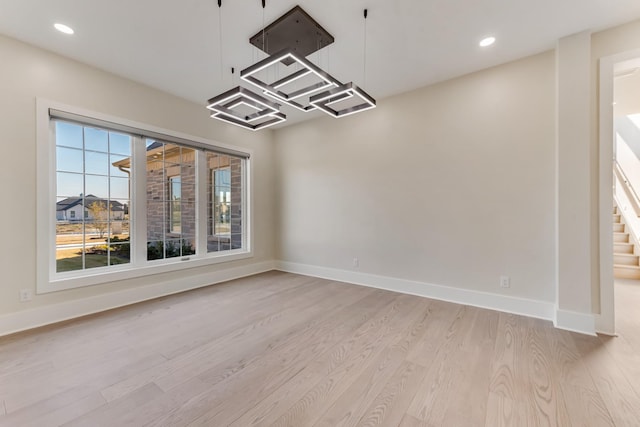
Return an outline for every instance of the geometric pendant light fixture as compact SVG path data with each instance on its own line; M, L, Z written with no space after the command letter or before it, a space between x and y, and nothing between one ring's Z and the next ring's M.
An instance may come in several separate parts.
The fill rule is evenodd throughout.
M269 100L243 87L238 86L208 100L207 108L212 111L211 117L232 124L254 131L278 124L286 120L286 115L280 112L280 105ZM218 0L219 10L221 7L222 0ZM220 59L222 64L222 50L221 48ZM239 110L238 107L242 107L246 110ZM246 113L247 109L252 112Z
M330 89L324 92L311 97L309 102L317 108L334 117L339 118L377 107L376 106L376 101L362 89L357 86L352 82ZM363 80L366 80L366 20L368 16L368 10L364 9L364 16L365 24L363 66ZM344 100L353 100L356 99L356 103L341 108L335 106Z
M341 86L339 81L303 57L299 56L292 48L286 48L241 71L241 79L262 89L266 94L300 110L305 111L315 110L315 106L310 105L304 106L295 100L318 91ZM298 65L298 69L290 74L271 83L263 81L256 77L259 72L277 65L283 61ZM287 92L285 88L293 83L309 76L315 78L317 82Z
M251 130L259 130L282 122L286 120L286 116L279 112L280 105L269 100L245 88L239 86L210 99L208 102L207 108L213 111L212 117ZM242 113L236 108L241 106L248 108L252 113Z
M240 86L209 99L207 108L213 112L210 117L252 130L259 130L285 121L287 116L280 111L281 103L305 112L318 109L334 117L339 118L376 107L376 100L352 82L344 84L305 57L334 42L334 38L300 7L296 6L275 21L263 28L250 39L250 43L266 52L269 56L242 70L240 74L241 80L259 89L262 95ZM365 67L366 69L366 22L367 12L365 8ZM265 7L265 0L262 0L263 11ZM283 77L283 67L279 64L284 64L285 68ZM221 7L221 0L217 3Z
M344 117L349 115L371 109L376 107L376 101L362 89L351 82L346 84L311 97L310 102L312 105L332 116L338 118ZM359 103L340 109L335 109L335 104L345 100L353 99L357 98Z

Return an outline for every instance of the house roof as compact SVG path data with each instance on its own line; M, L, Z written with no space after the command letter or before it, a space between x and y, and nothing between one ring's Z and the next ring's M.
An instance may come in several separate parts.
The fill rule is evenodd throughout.
M90 194L86 196L73 197L67 198L56 203L56 211L65 211L74 207L78 205L89 205L94 202L101 202L106 204L107 200L95 196ZM111 211L124 211L124 205L117 201L110 201Z

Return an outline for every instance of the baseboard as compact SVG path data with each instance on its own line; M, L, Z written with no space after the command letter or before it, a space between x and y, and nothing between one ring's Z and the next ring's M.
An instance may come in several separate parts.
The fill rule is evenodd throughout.
M614 321L612 324L612 319L610 319L610 316L604 316L601 314L594 314L595 324L595 329L597 334L605 335L610 336L617 336L617 333L615 332L615 328Z
M596 335L595 316L591 314L580 313L571 311L557 309L554 321L554 326L557 328L570 331L594 336Z
M555 305L550 302L539 301L470 290L382 276L350 271L281 261L276 261L275 269L282 271L356 284L408 294L461 304L547 320L555 320Z
M71 300L67 302L49 305L21 311L0 316L0 336L6 335L75 318L165 296L269 271L274 269L274 262L268 261L214 271L209 273L190 276L186 275L181 278L156 283L152 285L128 289L121 291L93 296L88 298Z

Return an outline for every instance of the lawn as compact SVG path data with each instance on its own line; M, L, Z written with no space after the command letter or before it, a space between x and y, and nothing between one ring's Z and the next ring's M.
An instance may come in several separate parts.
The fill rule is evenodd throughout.
M78 270L82 270L82 256L76 252L76 256L61 258L57 259L56 263L57 265L57 272L73 271ZM108 258L106 254L85 254L85 269L108 266ZM111 253L111 265L125 264L131 261L127 258L119 257Z

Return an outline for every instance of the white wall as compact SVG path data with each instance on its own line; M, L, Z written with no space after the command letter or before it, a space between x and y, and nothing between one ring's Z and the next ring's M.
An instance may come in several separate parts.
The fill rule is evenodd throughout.
M0 324L9 315L33 308L46 308L58 303L98 297L116 292L130 291L173 279L195 277L215 278L218 271L231 267L238 267L272 260L275 246L273 188L273 133L269 131L255 133L219 123L209 118L204 106L187 101L5 37L0 36L0 55L2 62L0 69L0 127L2 158L0 173L2 202L7 205L20 205L22 214L16 216L11 209L0 209L0 264ZM247 260L173 273L37 296L30 303L18 303L19 289L29 289L35 293L36 283L36 259L35 255L36 235L36 163L35 114L36 96L86 109L201 137L228 144L233 144L253 150L254 178L254 258ZM203 102L208 97L207 88L203 88ZM93 307L99 308L100 304L96 302ZM139 296L145 293L134 291Z
M553 51L542 54L381 101L375 110L341 119L323 118L276 131L279 237L278 255L282 261L354 271L352 260L359 257L360 272L550 302L555 301L554 230L555 61ZM511 289L499 288L499 275L511 276Z
M560 39L557 44L556 52L557 164L556 168L557 180L557 252L558 296L557 300L558 312L564 322L571 318L582 318L577 313L592 313L592 269L588 268L591 258L593 241L590 212L592 192L590 178L590 158L591 154L590 139L590 77L589 72L590 62L591 34L586 31ZM574 319L572 329L581 329L576 323L590 323L589 329L593 330L593 317L589 316L586 321Z

